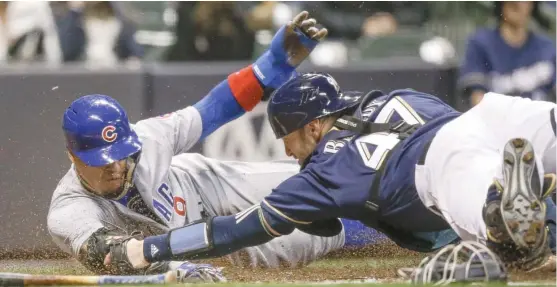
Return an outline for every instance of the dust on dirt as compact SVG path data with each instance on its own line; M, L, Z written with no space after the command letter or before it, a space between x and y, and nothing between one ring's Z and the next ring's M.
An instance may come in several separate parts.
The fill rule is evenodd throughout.
M285 267L270 269L234 266L224 259L210 260L213 265L225 267L224 271L225 275L230 281L241 282L281 282L304 281L351 280L372 278L387 282L401 280L396 273L397 269L403 267L416 267L427 254L415 252L403 249L390 242L356 249L345 248L331 253L321 260L308 266ZM522 271L510 270L509 281L549 281L554 282L556 278L555 269L550 269L527 273Z
M396 271L400 267L416 267L426 254L409 251L401 248L390 242L356 249L345 248L331 253L324 258L307 266L286 267L269 269L261 268L243 267L232 264L226 259L203 260L204 262L223 267L225 276L232 282L281 282L304 281L352 280L373 278L385 281L396 281L398 277ZM12 260L0 260L0 272L15 272L49 274L87 275L91 273L81 266L76 260L67 258L67 256L58 255L56 260L48 259L48 255L40 254L39 258L22 260L20 256L7 256ZM554 266L553 269L543 270L528 273L511 270L510 275L510 281L548 281L555 282L556 277Z

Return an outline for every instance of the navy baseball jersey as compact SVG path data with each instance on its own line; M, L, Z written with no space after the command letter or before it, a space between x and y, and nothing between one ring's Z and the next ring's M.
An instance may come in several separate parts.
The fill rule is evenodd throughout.
M458 236L440 216L425 207L418 195L414 181L414 170L438 130L446 123L457 117L461 114L433 96L410 90L397 90L387 96L377 91L368 93L351 112L353 116L364 121L378 123L394 123L402 120L411 125L419 125L418 129L408 137L401 141L398 133L383 132L364 134L333 128L321 140L299 173L285 180L259 203L235 215L214 217L208 222L197 223L174 230L170 234L145 238L144 254L148 263L175 257L198 259L225 255L245 247L259 245L280 236L289 234L296 229L318 236L335 236L343 230L339 218L357 220L366 225L382 232L400 246L417 251L428 252L458 240ZM379 187L379 212L368 209L365 204L370 198L372 185L382 165L383 170ZM386 158L388 150L392 150L390 157ZM213 241L206 239L209 233Z
M426 144L430 142L438 129L446 123L460 114L434 96L409 90L400 90L384 96L378 92L367 95L353 115L366 121L381 123L392 123L403 120L410 124L419 124L423 125L394 151L386 163L383 162L386 152L393 148L399 141L397 134L377 133L366 135L357 135L351 131L333 129L320 141L307 164L299 173L280 184L260 205L263 209L273 215L274 219L294 224L303 231L303 226L319 220L340 217L358 220L385 233L397 243L402 243L397 239L405 240L421 232L443 231L449 228L443 219L426 208L419 198L414 183L414 168L423 154ZM387 164L380 185L380 201L381 211L380 218L371 218L370 211L363 205L370 197L371 186L380 164ZM374 224L379 220L379 225Z
M536 100L549 100L554 101L555 93L556 45L552 40L536 33L530 32L526 41L521 47L512 47L506 43L497 29L481 29L469 39L465 57L461 67L459 84L462 89L490 91L502 94L526 97Z

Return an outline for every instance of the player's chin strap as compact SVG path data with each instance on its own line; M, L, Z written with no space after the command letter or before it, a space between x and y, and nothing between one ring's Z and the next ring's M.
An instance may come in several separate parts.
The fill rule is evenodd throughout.
M336 120L334 126L340 129L352 131L358 134L369 134L383 132L393 133L398 134L399 143L398 143L389 151L387 153L382 161L382 164L377 171L371 187L370 198L365 203L366 208L376 213L380 213L379 196L379 188L381 179L389 158L394 150L396 150L400 143L416 131L420 125L411 125L402 120L394 123L378 123L368 122L352 116L345 115Z
M126 160L127 167L127 171L125 177L125 178L121 192L115 197L117 198L109 198L111 199L118 200L125 196L129 190L133 187L133 177L138 160L139 155L135 155L128 157Z

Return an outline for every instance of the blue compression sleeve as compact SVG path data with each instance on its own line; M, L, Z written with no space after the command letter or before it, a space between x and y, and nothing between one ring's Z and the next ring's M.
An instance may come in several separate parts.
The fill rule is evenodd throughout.
M193 106L200 112L202 120L202 133L200 139L201 140L223 125L239 117L247 111L251 111L260 101L264 93L263 87L261 83L254 74L251 65L229 75L227 79L223 81L211 90L207 96Z
M199 140L202 140L223 125L239 117L245 113L245 111L236 100L228 83L228 80L224 80L211 90L208 95L194 105L194 106L200 113L202 121L202 133Z

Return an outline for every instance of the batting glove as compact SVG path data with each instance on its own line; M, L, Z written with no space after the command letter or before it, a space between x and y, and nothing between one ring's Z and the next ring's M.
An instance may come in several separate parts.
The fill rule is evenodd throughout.
M261 56L256 61L252 67L254 73L260 82L267 88L271 88L275 89L279 87L292 77L296 76L295 68L304 61L321 40L325 38L328 32L325 28L320 29L316 28L317 22L314 18L308 19L309 15L308 11L303 11L287 24L280 28L273 38L269 49Z
M227 281L222 272L222 268L216 268L209 264L196 264L189 262L185 262L176 269L177 273L177 283L210 283L225 282Z

